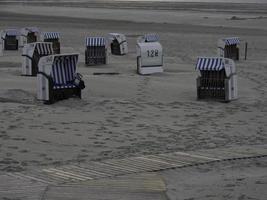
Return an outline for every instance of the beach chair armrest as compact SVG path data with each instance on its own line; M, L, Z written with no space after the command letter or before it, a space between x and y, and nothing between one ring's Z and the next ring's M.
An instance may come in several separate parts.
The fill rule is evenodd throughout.
M46 78L48 79L49 83L53 83L53 81L52 77L48 75L43 72L37 72L37 74L41 74L42 75Z
M24 54L21 55L21 56L29 58L30 60L34 59L28 55Z

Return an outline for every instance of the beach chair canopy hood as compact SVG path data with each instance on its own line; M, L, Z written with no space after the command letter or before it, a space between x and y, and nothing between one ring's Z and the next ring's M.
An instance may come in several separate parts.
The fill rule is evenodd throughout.
M108 36L108 40L111 51L112 54L117 55L124 55L128 53L128 44L125 35L120 33L109 33Z
M22 75L25 75L36 76L38 69L38 64L39 60L41 57L53 54L53 50L52 43L50 42L34 42L36 43L31 43L25 44L22 51L23 51L22 56L23 56L22 69Z
M46 39L60 39L60 33L58 32L44 32L43 34L43 38Z
M26 27L21 29L21 34L26 37L28 34L29 33L34 33L39 34L40 32L38 28L36 27Z
M111 40L116 39L117 39L117 40L119 43L126 42L126 38L124 34L116 33L109 33L109 37Z
M237 37L231 37L229 38L225 38L221 40L223 41L225 45L236 45L240 44L240 39Z
M19 31L16 29L7 29L3 31L3 37L5 38L7 36L16 36L16 37L20 35Z
M103 37L87 37L86 40L86 46L88 47L97 46L95 47L99 46L97 47L102 46L106 46L106 39Z
M236 72L235 65L234 61L230 59L226 58L218 57L199 57L197 61L196 68L197 70L202 71L216 71L225 70L226 76L228 77L235 73Z
M223 69L224 69L224 59L222 58L198 58L197 65L196 64L196 69L200 70L200 71L204 70L205 71L219 71Z
M147 34L144 36L145 42L155 42L159 41L159 36L156 34Z

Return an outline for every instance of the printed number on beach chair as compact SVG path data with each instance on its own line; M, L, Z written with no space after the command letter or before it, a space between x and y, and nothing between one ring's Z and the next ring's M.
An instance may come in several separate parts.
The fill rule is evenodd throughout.
M71 97L77 97L81 98L81 91L85 86L81 75L76 73L76 68L78 60L78 54L62 54L60 55L56 55L46 56L41 58L39 64L39 69L37 77L38 88L37 93L37 98L44 101L46 103L52 103L58 100L65 99Z
M87 37L86 40L85 59L86 66L87 65L96 65L107 64L107 54L106 39L103 37Z
M222 100L227 102L232 100L237 99L237 77L236 73L235 64L233 60L225 58L219 57L200 57L197 62L196 69L201 73L197 78L197 99L215 99Z

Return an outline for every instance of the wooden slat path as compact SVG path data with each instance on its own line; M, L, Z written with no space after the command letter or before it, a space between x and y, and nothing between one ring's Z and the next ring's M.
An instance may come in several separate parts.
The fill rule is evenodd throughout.
M227 160L263 156L267 156L267 145L265 146L239 147L233 148L221 149L203 150L196 152L176 152L164 154L142 156L122 159L113 159L96 162L90 162L86 164L76 165L69 165L38 170L20 173L15 173L11 175L16 177L26 178L48 184L59 184L80 182L122 175L146 172L152 172L166 169L184 167L206 163Z

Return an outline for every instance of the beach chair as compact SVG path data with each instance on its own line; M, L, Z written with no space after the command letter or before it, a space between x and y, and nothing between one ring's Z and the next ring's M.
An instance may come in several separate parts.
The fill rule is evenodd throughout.
M37 82L37 99L45 102L43 103L50 104L56 101L73 97L77 97L81 98L81 90L85 87L83 82L82 77L79 73L76 73L76 69L78 61L78 54L59 54L55 55L51 55L47 56L41 58L38 65Z
M127 41L125 35L118 33L109 33L108 36L109 44L111 51L112 54L115 55L124 55L128 53L128 48Z
M138 39L136 47L137 55L137 73L141 75L151 74L155 73L159 73L163 72L163 52L161 44L158 41L158 37L154 35L150 37L149 35L145 35L145 36Z
M20 33L19 33L17 29L7 29L2 31L1 32L1 50L0 54L2 55L4 50L18 50L18 46Z
M25 44L24 46L23 49L22 57L23 55L22 68L22 75L31 76L36 76L38 71L38 64L41 57L54 54L53 53L53 49L52 44L51 42L36 42L34 43Z
M85 59L85 64L89 66L94 65L108 64L107 63L107 52L106 39L103 37L87 37L86 40Z
M228 102L237 99L237 78L235 64L233 60L231 59L220 57L201 57L197 59L196 69L200 72L197 78L197 99L214 99L223 101Z
M32 43L36 42L40 40L40 32L38 28L36 27L24 27L26 28L22 28L20 32L21 33L20 38L20 45L22 48L25 44Z
M235 60L239 60L239 47L240 41L238 37L229 37L231 38L227 38L219 39L218 42L218 56L228 58Z
M56 32L43 32L42 35L42 41L47 42L52 42L53 46L53 50L55 54L60 54L60 33Z

